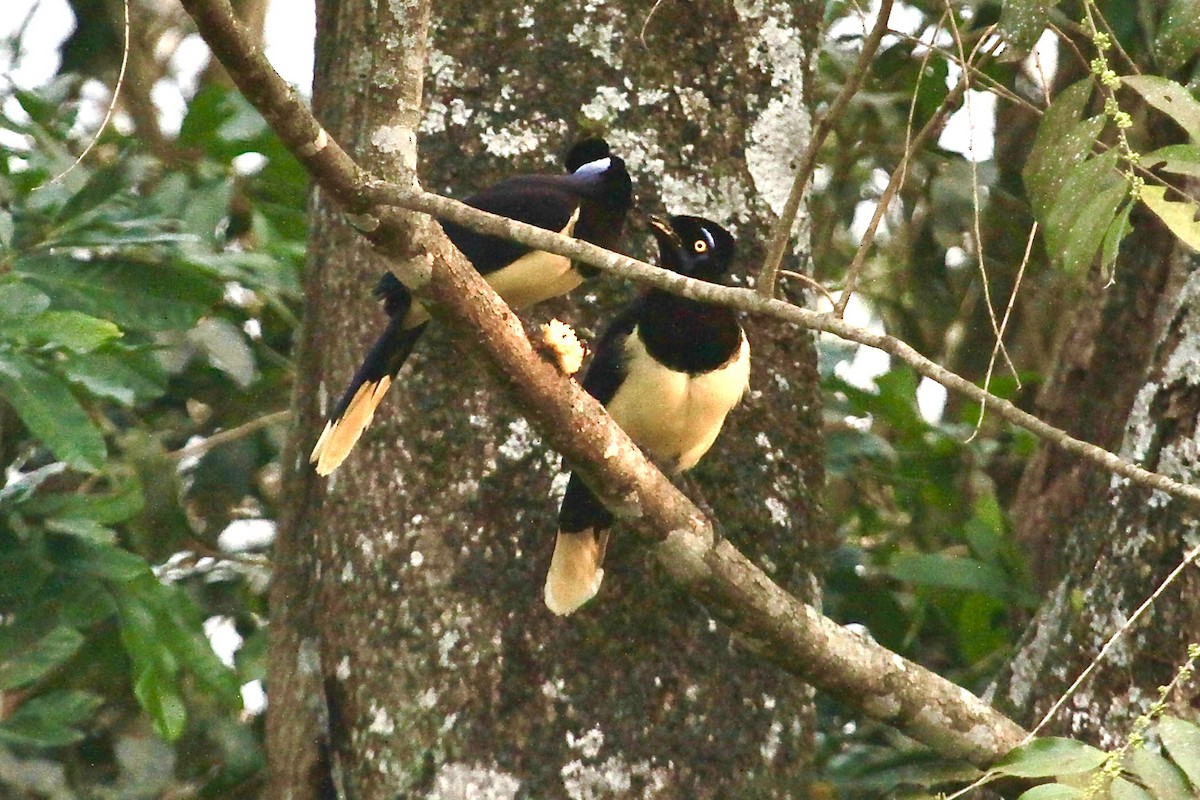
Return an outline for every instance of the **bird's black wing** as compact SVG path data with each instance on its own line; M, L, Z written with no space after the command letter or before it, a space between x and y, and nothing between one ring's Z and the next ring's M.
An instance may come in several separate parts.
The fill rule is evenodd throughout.
M562 231L570 222L581 202L581 197L566 176L551 176L529 175L509 178L465 200L467 204L475 208L556 232ZM479 233L450 221L442 221L443 229L456 247L464 253L479 273L485 275L503 268L531 250L527 246L500 238Z
M602 335L596 347L595 353L582 381L583 388L601 403L607 405L627 375L627 365L625 361L625 342L638 323L644 304L644 299L638 299L613 319Z

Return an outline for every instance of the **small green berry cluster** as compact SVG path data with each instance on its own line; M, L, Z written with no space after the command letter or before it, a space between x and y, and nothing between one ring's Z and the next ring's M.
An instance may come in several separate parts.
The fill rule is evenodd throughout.
M1097 29L1092 14L1092 5L1089 1L1085 6L1088 16L1088 31L1098 55L1089 63L1091 73L1098 82L1105 97L1104 111L1107 117L1112 120L1117 129L1121 156L1126 165L1124 175L1129 185L1131 199L1138 201L1144 186L1144 179L1136 173L1142 156L1133 149L1127 138L1127 131L1133 124L1132 116L1121 108L1114 94L1121 84L1120 76L1109 64L1106 52L1113 47L1112 37L1107 33Z

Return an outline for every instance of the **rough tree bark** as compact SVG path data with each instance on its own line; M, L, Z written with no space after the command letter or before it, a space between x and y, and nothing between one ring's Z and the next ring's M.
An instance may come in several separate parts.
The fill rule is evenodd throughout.
M1044 455L1031 464L1022 490L1029 507L1039 513L1025 527L1040 534L1043 552L1057 553L1053 589L1025 635L1020 651L994 689L995 705L1025 724L1037 721L1116 630L1199 541L1194 506L1077 465L1073 460ZM1200 387L1194 367L1200 345L1200 294L1195 255L1185 251L1156 220L1135 214L1136 229L1123 246L1116 283L1095 306L1081 309L1088 337L1069 336L1060 352L1055 381L1046 388L1051 417L1074 416L1074 424L1093 427L1092 440L1115 436L1125 457L1188 483L1197 484L1198 420L1200 413ZM1122 740L1132 722L1186 658L1187 643L1200 641L1200 619L1195 602L1199 581L1194 567L1185 571L1083 686L1047 730L1111 745ZM1171 699L1189 717L1199 689L1193 682Z
M387 264L325 201L314 202L309 265L305 278L306 313L296 357L298 373L292 405L299 423L285 452L285 501L275 551L276 569L271 596L271 698L267 719L272 796L302 799L332 797L340 787L353 786L356 798L395 796L397 761L388 744L397 738L395 726L385 733L372 724L377 709L407 709L417 695L401 677L405 665L419 660L404 653L396 628L379 622L393 617L398 565L385 556L371 559L369 549L395 541L390 521L398 518L393 493L388 487L395 470L376 448L362 448L362 459L344 469L338 478L323 485L306 463L312 437L343 375L348 376L380 325L368 291ZM429 5L419 1L405 8L319 3L313 107L333 134L383 178L411 180L416 140L387 134L413 130L419 117ZM355 575L347 554L359 551L369 567ZM344 583L358 592L338 591Z
M558 462L521 418L489 392L481 369L462 360L442 335L428 335L363 442L326 488L312 478L301 458L319 427L319 397L330 403L381 323L367 295L382 266L364 252L353 233L318 205L296 400L301 428L290 450L289 515L281 523L273 606L271 749L277 796L314 797L339 780L363 796L487 796L709 797L749 791L764 796L801 796L810 736L808 694L741 652L700 607L685 603L646 567L644 556L618 534L600 598L567 622L552 618L540 604L540 585L553 536ZM572 15L549 2L514 10L442 3L430 63L433 80L423 119L420 174L425 185L462 195L514 170L552 170L573 137L602 132L630 162L644 205L705 214L737 228L747 269L755 264L769 212L761 197L787 196L789 155L799 150L806 112L800 99L820 8L802 4L738 12L721 4L661 9L638 40L646 10L632 3L592 4ZM809 335L772 325L751 325L755 389L696 476L729 537L801 598L815 598L811 572L821 546L817 493L823 481L813 347ZM326 2L318 5L318 61L313 106L334 137L376 172L394 178L378 132L412 125L413 89L396 71L405 56L415 66L419 54L403 42L405 20ZM558 312L589 333L629 290L602 281L595 289L528 315L537 321Z

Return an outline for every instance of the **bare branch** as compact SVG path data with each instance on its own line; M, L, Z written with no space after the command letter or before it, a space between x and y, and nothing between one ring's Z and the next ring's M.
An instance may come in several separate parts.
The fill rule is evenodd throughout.
M864 39L862 51L843 88L816 126L805 151L783 211L776 223L756 287L759 294L767 298L773 297L778 273L806 187L815 167L820 148L831 131L835 122L860 87L870 64L886 31L893 0L882 0L876 21L868 36Z
M110 122L115 112L123 86L131 50L129 0L123 0L123 36L122 57L117 78L113 88L109 104L100 125L86 147L72 163L71 165L48 181L45 186L56 184L76 168L90 153L99 141Z
M692 279L557 233L483 212L455 200L413 188L371 179L324 131L305 106L271 68L259 50L229 55L234 64L246 63L249 73L226 65L240 87L323 188L358 214L374 209L374 215L356 220L364 235L379 245L382 231L395 222L387 206L395 206L446 219L478 231L510 239L532 247L568 257L622 277L694 299L776 318L883 350L912 366L917 372L994 410L1000 417L1102 467L1134 482L1200 503L1200 490L1137 466L1100 447L1078 440L920 355L911 346L891 336L868 331L846 323L835 314L822 314L781 301L763 298L751 290L720 286ZM222 36L232 36L241 25L231 18L227 26L215 28L210 46L224 60L218 46L228 46ZM394 240L382 249L408 259L418 252L411 242L399 250ZM189 0L184 4L194 16L207 12L211 2ZM917 138L922 140L930 135L928 124ZM943 109L958 102L947 97Z
M214 448L245 437L273 424L282 423L288 420L290 416L290 411L282 410L259 417L232 428L211 435L199 442L167 453L166 456L174 460L182 460L202 455Z
M752 290L714 285L686 277L587 243L502 217L481 212L454 200L418 190L377 181L365 192L381 204L393 204L447 219L485 233L505 237L533 247L569 257L627 279L643 283L689 298L779 319L883 350L912 366L917 372L977 402L984 403L1004 419L1130 480L1199 503L1200 488L1185 485L1168 477L1144 469L1100 447L1078 440L1009 402L990 393L923 356L899 339L853 326L832 313L820 313L779 300L764 298Z
M714 547L711 523L645 457L595 400L535 354L517 318L439 231L419 218L403 218L384 208L360 226L381 252L392 257L416 254L428 272L414 289L462 344L478 352L533 424L572 463L611 509L657 545L656 555L671 574L709 605L710 610L746 637L749 646L768 659L876 719L888 722L942 754L986 765L1007 751L1025 734L1021 728L960 687L837 624L787 594L725 541ZM458 220L469 217L473 226L510 236L512 221L479 213L461 204L414 189L364 181L364 173L324 133L305 107L295 99L236 23L226 0L183 0L201 32L248 99L254 103L327 192L348 200L359 212L373 200L404 198L412 208ZM679 277L589 245L587 263L612 260L624 270L653 275L653 283L677 283ZM813 314L745 291L750 300L802 314ZM584 244L548 233L557 253ZM520 225L521 241L548 232ZM738 291L696 283L705 290Z
M958 105L963 98L970 81L970 70L964 69L962 76L956 85L947 95L940 106L919 133L908 145L899 165L893 172L887 186L877 202L876 209L864 234L862 241L848 270L843 291L834 312L839 318L843 315L873 242L876 231L884 213L903 182L911 156L927 142L941 127L946 118ZM999 47L999 40L993 45Z

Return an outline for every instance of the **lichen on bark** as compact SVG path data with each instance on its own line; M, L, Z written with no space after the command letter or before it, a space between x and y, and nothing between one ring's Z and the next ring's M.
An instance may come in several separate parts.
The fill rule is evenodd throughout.
M313 592L317 605L279 623L311 625L318 633L323 686L340 773L362 796L445 796L484 780L503 798L509 790L554 797L707 797L739 792L778 797L801 796L811 739L809 692L743 652L701 606L683 600L628 536L615 535L601 597L568 621L552 618L540 603L540 585L553 539L558 459L490 387L483 370L462 360L444 335L433 330L410 362L367 435L327 488L300 474L291 479L311 504L280 533L313 541L313 561L293 538L290 562L310 576L292 588ZM573 138L602 133L631 164L643 204L653 210L702 212L736 229L742 246L743 281L753 270L770 213L744 155L765 137L760 119L775 97L789 96L788 137L770 137L772 148L802 147L804 111L797 85L809 59L819 8L802 5L661 7L640 40L644 6L594 1L568 14L551 2L509 8L438 4L420 130L418 173L423 185L461 197L513 171L553 171ZM730 538L801 596L812 600L823 532L816 494L823 481L812 337L755 322L749 325L756 363L751 394L694 478ZM354 45L373 36L397 42L381 17L367 26L356 10L319 3L319 79L313 102L334 137L368 166L407 149L394 127L412 123L395 111L397 66ZM314 381L334 395L380 324L367 298L380 265L322 205L312 266L307 277L310 340L301 349L301 420L316 425ZM591 336L631 290L604 280L526 315L533 322L560 315ZM628 240L633 252L645 255L645 234L634 227ZM771 459L756 440L770 430ZM757 181L770 172L766 159L759 159ZM806 46L782 42L793 31Z

